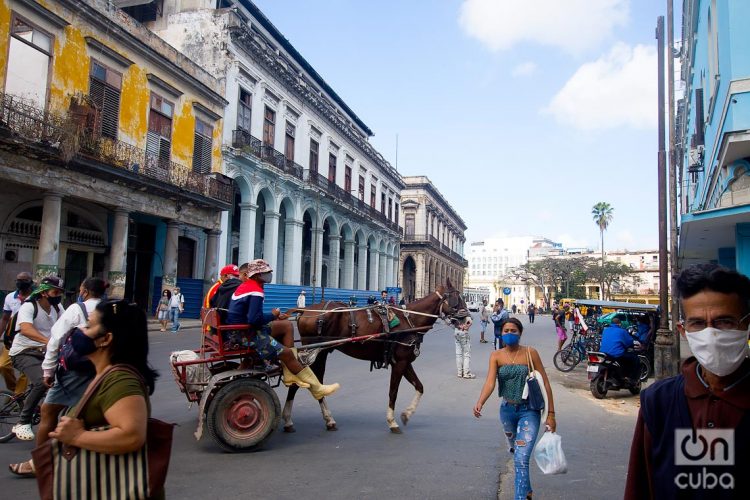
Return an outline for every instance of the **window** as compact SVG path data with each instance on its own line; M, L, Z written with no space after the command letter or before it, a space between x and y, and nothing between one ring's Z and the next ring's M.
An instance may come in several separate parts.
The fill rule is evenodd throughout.
M372 183L371 188L371 193L370 204L372 208L376 208L376 185Z
M415 214L405 214L405 234L408 236L413 236L415 233Z
M392 220L392 215L393 202L392 198L388 198L388 219L391 220Z
M193 164L193 171L202 174L207 174L211 172L212 148L212 141L213 131L212 127L200 120L196 119L194 141Z
M92 59L90 67L90 97L96 106L99 113L99 120L101 128L101 136L116 140L118 133L119 110L120 104L121 74L114 71L108 68L102 64Z
M286 159L290 162L294 162L294 154L295 140L296 128L291 122L286 122L285 141L285 155Z
M272 147L274 146L275 128L275 121L276 115L275 111L270 108L266 105L264 112L263 139L264 144Z
M313 172L317 173L319 168L319 144L316 140L312 139L310 141L309 165L309 169Z
M12 19L12 29L8 52L7 74L6 78L5 93L16 95L28 100L40 108L46 108L49 69L53 44L53 37L49 34L16 15Z
M237 129L245 131L249 134L251 130L252 99L252 94L244 89L240 87L238 108Z
M171 138L171 134L173 110L173 105L156 94L152 93L150 99L150 107L146 149L147 155L158 159L159 166L162 168L167 168L170 160Z
M394 220L397 224L399 221L399 204L397 203L395 203L395 215Z
M381 213L384 214L386 213L386 197L385 193L381 193Z
M350 166L346 166L345 169L345 185L344 187L347 192L347 193L351 193L352 189L352 169Z
M336 167L337 157L333 153L329 153L328 179L329 182L335 184L336 180Z
M365 192L365 178L362 174L359 177L359 189L358 187L359 195L359 199L364 202Z

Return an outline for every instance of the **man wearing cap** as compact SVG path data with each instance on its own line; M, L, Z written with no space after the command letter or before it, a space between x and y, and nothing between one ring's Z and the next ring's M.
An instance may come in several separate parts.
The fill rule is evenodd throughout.
M16 277L16 291L12 293L8 293L5 298L2 314L0 321L0 336L4 333L12 317L19 309L24 301L29 297L33 290L33 283L31 274L27 272L21 272ZM27 383L26 377L23 375L17 379L8 353L10 345L6 348L0 344L0 372L5 381L7 389L17 394L21 394L25 391Z
M214 283L208 291L205 297L203 307L207 309L211 307L211 300L220 286L225 282L231 278L237 278L239 281L239 269L237 265L231 264L223 267L219 274L219 278L216 283Z
M259 356L266 360L278 358L282 366L284 384L288 386L295 384L302 388L308 388L315 399L319 400L335 392L340 387L338 383L327 385L321 384L311 369L302 365L296 358L295 350L291 348L292 338L284 339L288 346L284 347L271 336L270 322L276 319L287 319L287 315L282 313L276 308L269 313L263 313L264 293L264 284L272 281L273 271L269 264L260 258L249 263L247 274L248 279L239 286L233 295L229 307L227 322L234 325L243 324L249 324L251 332L249 346L255 349Z
M43 378L42 363L45 356L46 346L51 333L52 327L64 310L61 303L64 290L63 285L63 280L55 276L50 276L42 279L39 286L21 306L18 312L17 323L18 329L9 353L14 367L27 377L31 390L26 398L17 424L13 427L12 432L21 440L31 441L35 437L31 427L31 421L34 410L39 404L44 396L46 389Z
M297 299L297 307L300 308L305 308L306 306L306 300L305 291L301 290L299 295Z

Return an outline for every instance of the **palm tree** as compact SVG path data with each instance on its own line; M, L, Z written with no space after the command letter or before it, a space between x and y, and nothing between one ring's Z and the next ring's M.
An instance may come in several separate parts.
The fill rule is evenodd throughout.
M603 202L597 202L592 208L592 212L593 219L597 226L599 227L601 240L601 267L603 272L604 260L604 232L607 228L613 217L613 212L614 210L609 203ZM603 283L600 281L600 299L603 299Z

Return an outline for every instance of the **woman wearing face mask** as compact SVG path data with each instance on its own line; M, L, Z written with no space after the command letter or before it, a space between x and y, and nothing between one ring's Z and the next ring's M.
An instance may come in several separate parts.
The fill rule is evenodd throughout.
M169 320L169 312L171 297L171 291L165 289L157 307L157 318L160 322L161 326L160 332L166 332L167 324Z
M291 335L279 342L271 336L270 322L277 319L286 319L287 315L274 308L270 313L263 313L264 293L264 284L272 281L273 268L261 258L249 263L247 273L248 279L239 286L232 296L227 315L227 323L231 325L249 324L252 336L249 340L249 347L253 347L261 358L270 361L277 357L283 367L283 382L288 386L295 384L303 388L308 388L317 401L335 392L339 387L338 383L327 385L321 384L311 369L302 365L297 359Z
M147 362L149 347L146 315L141 309L123 300L113 300L99 303L89 317L88 327L73 332L72 343L77 353L88 358L95 365L96 373L93 383L104 377L100 385L80 413L79 420L64 415L50 436L65 444L105 454L125 454L141 449L146 441L147 422L150 412L149 395L153 393L157 374ZM113 369L113 365L125 365L135 372ZM108 430L96 431L90 429L107 426ZM71 408L66 414L72 414L78 408ZM163 490L155 497L163 497Z
M497 381L499 396L503 399L500 408L500 420L509 445L509 451L514 454L515 480L515 499L525 499L532 498L529 463L540 425L541 411L528 409L527 400L522 397L529 372L528 357L529 355L534 367L542 376L548 400L548 417L545 423L547 428L553 433L556 429L554 402L548 379L538 352L534 348L520 345L520 340L523 330L523 324L516 318L511 318L502 323L501 330L504 347L493 352L490 357L488 373L478 401L474 408L474 415L479 419L484 404L494 389Z

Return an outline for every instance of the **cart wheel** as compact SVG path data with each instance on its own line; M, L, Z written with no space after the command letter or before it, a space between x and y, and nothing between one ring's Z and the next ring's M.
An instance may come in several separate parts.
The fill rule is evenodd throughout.
M216 394L211 402L207 411L207 425L209 433L213 438L224 450L232 452L241 451L251 451L261 447L279 425L281 409L279 400L275 393L266 382L248 378L243 378L231 382L222 387Z

